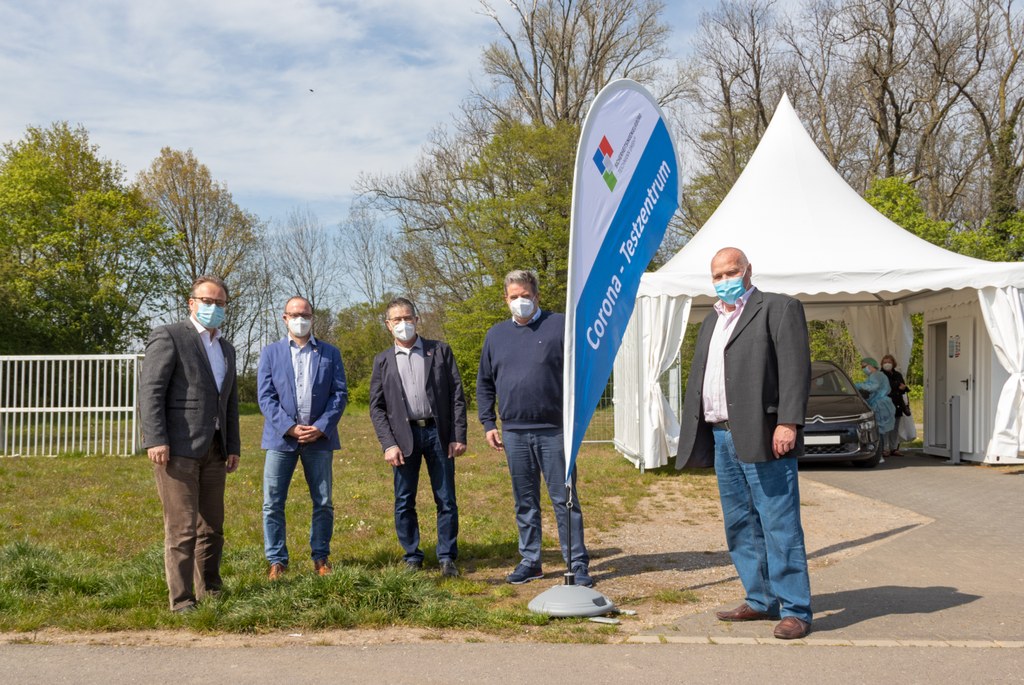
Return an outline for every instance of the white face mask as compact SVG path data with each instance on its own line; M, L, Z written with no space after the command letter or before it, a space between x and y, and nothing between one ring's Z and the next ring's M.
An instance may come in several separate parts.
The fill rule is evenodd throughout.
M392 333L396 339L402 342L408 342L415 337L415 324L408 321L401 321L392 325Z
M509 305L511 311L513 315L521 319L525 319L532 315L535 308L534 300L524 297L520 297L513 300Z
M883 370L888 371L892 371L894 366L890 363L883 363L882 366Z
M303 338L308 335L311 329L311 319L303 317L290 317L287 322L288 328L292 335L298 338Z

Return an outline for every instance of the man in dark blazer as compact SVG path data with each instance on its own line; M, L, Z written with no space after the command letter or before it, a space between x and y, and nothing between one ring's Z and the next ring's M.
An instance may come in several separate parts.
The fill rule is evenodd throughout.
M711 261L712 280L719 300L700 328L689 377L681 420L681 435L676 467L715 465L723 513L728 548L746 593L746 602L735 609L716 612L719 620L738 621L782 619L775 628L774 636L781 639L803 638L809 631L812 618L809 580L801 520L796 456L803 455L803 430L810 384L810 357L806 322L801 302L783 295L762 292L751 286L752 268L743 252L735 248L722 248Z
M316 338L312 333L314 313L310 302L302 297L292 297L286 303L283 316L288 335L262 349L257 372L258 401L264 420L262 447L266 450L263 489L263 521L266 559L269 563L269 580L281 579L289 564L286 536L285 503L296 466L300 459L312 502L310 534L311 556L316 574L323 576L332 573L329 557L334 521L333 498L333 451L341 448L337 426L347 403L347 386L341 355L336 347Z
M394 298L386 309L386 325L396 342L374 358L370 390L370 414L387 463L393 467L395 502L394 514L397 537L404 551L404 562L412 569L422 568L424 553L419 549L420 536L415 502L421 462L425 460L437 511L437 539L436 553L443 577L456 577L458 518L455 487L455 458L465 452L467 437L466 405L460 375L450 347L442 342L424 339L415 332L419 321L412 302L404 298Z
M224 497L226 474L238 468L240 448L235 349L220 334L228 298L227 287L219 277L201 276L194 282L188 302L189 320L153 329L147 344L141 374L139 402L142 426L142 444L154 466L156 483L163 508L165 537L165 569L171 611L182 612L193 609L198 599L221 592L220 565L223 547Z

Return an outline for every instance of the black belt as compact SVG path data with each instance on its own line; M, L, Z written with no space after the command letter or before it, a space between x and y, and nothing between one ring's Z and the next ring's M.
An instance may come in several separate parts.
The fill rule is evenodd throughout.
M429 418L417 419L409 419L410 424L415 425L419 427L432 427L435 425L435 421L433 417L427 417Z
M731 431L730 422L727 420L719 422L713 423L710 425L714 428L723 429L727 431Z

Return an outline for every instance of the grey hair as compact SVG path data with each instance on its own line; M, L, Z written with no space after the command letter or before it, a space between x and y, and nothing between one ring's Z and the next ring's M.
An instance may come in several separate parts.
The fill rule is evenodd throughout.
M539 295L539 286L537 276L535 272L528 270L513 270L506 275L504 279L504 291L507 295L508 286L514 283L529 287L534 296Z
M413 316L418 316L417 309L414 303L409 299L402 297L394 297L387 305L385 311L385 319L386 319L391 309L397 307L408 307L412 312Z

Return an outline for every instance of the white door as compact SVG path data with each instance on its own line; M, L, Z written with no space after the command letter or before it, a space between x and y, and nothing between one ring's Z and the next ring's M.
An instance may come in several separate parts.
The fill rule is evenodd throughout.
M959 397L960 452L973 452L973 400L975 393L974 334L974 317L953 318L947 322L945 348L947 367L946 379L947 403L953 395Z

